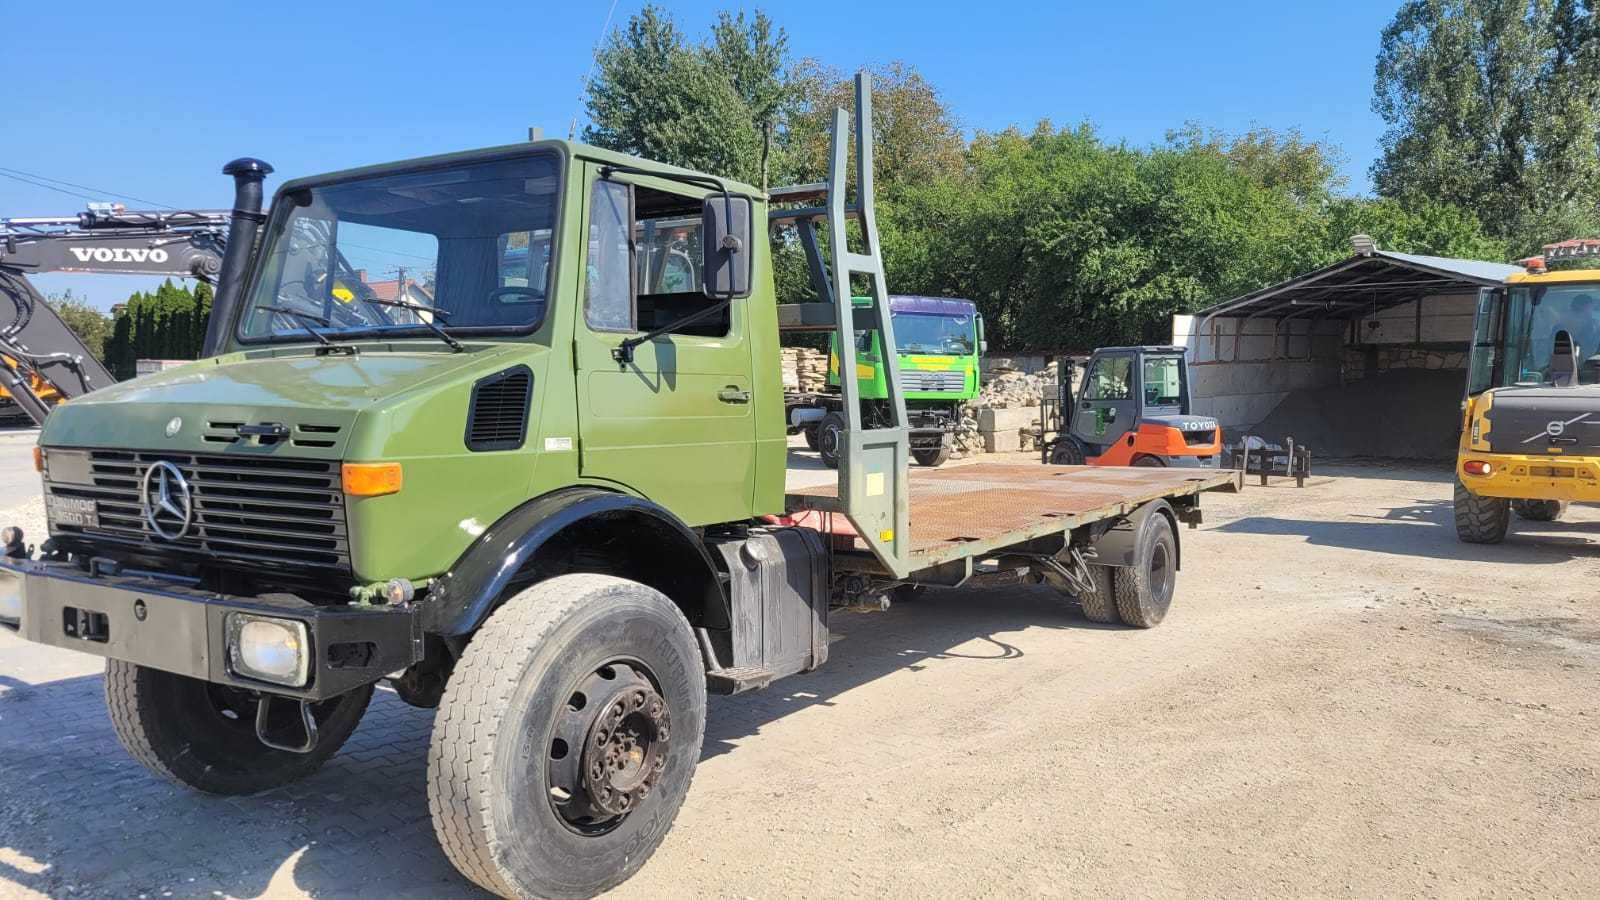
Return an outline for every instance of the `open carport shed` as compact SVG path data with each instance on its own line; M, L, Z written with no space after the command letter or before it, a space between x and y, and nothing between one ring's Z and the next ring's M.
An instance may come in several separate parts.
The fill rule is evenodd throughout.
M1382 251L1357 238L1355 254L1341 262L1174 319L1174 342L1190 348L1192 388L1198 411L1219 418L1230 441L1247 432L1275 442L1291 436L1320 456L1348 457L1447 458L1453 454L1478 289L1498 285L1520 268L1507 264Z

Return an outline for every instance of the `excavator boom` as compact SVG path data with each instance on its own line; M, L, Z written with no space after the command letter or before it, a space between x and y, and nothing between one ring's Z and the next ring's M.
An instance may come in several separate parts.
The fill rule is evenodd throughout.
M0 401L9 401L34 422L41 422L55 404L113 383L113 378L27 279L29 275L44 272L68 272L165 275L213 281L220 270L229 218L225 211L130 211L111 205L91 204L89 211L70 216L0 219Z

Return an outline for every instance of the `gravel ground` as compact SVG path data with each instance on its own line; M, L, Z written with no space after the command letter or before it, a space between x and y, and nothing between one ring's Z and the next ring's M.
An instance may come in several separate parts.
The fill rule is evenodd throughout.
M1466 547L1453 538L1447 470L1327 466L1302 490L1288 483L1207 498L1207 524L1184 534L1178 601L1165 625L1147 632L1092 625L1047 589L930 592L881 614L836 615L830 664L750 696L712 699L702 763L681 816L656 855L618 897L958 896L1592 896L1599 881L1600 747L1600 510L1573 509L1566 522L1523 528L1500 547ZM433 845L421 778L430 717L382 693L347 749L316 777L256 798L224 801L187 794L150 777L119 753L100 708L98 667L88 658L0 639L0 896L473 896Z

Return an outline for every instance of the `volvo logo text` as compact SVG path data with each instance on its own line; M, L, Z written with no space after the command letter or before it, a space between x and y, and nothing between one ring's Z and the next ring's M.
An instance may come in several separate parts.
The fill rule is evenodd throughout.
M147 469L141 481L140 499L145 521L156 535L169 541L176 541L188 533L193 517L193 500L190 487L179 469L170 462L158 461Z
M158 248L112 248L102 247L90 248L70 247L69 250L78 261L85 263L92 261L107 263L115 262L122 263L166 263L169 258L168 251Z

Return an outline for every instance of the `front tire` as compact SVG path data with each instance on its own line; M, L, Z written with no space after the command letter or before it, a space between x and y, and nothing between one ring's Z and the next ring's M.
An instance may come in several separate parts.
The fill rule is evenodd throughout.
M530 587L501 605L475 634L455 667L435 722L428 764L429 806L438 840L455 868L482 888L507 897L591 897L621 883L642 866L669 830L685 796L701 750L706 705L704 665L687 619L667 597L645 585L604 574L561 575Z
M1543 522L1553 522L1558 520L1565 511L1567 505L1564 501L1550 500L1512 500L1511 505L1512 511L1520 518L1528 521Z
M1175 591L1177 564L1177 542L1171 523L1164 514L1153 512L1144 519L1136 544L1135 563L1132 567L1119 567L1114 570L1116 607L1122 623L1137 628L1150 628L1162 622L1170 608Z
M312 714L318 725L318 741L311 753L299 754L268 747L258 740L255 728L256 696L253 692L202 681L117 660L107 660L104 695L115 734L129 754L153 772L183 786L208 793L224 795L249 795L285 785L313 773L338 751L359 724L374 689L370 684L311 706ZM281 727L291 739L304 735L292 702L281 702L269 709L269 734L276 738Z
M842 415L829 411L817 425L818 439L818 450L821 460L828 468L838 469L840 456L840 444L846 423Z
M1058 439L1052 450L1050 462L1054 465L1085 465L1085 456L1082 446L1076 441L1069 437L1063 437Z
M1472 493L1458 481L1454 488L1454 520L1459 541L1470 543L1492 544L1501 542L1509 531L1511 504L1506 498L1483 497Z

